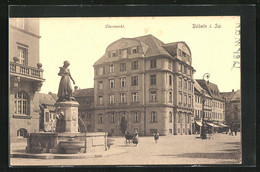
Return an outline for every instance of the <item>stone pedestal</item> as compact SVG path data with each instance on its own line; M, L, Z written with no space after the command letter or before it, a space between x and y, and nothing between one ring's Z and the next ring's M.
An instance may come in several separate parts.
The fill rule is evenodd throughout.
M60 108L60 111L64 113L63 122L59 123L56 124L59 125L63 125L61 126L57 126L57 128L64 128L64 132L77 133L78 133L78 109L79 103L75 101L66 101L64 102L56 102L55 107Z

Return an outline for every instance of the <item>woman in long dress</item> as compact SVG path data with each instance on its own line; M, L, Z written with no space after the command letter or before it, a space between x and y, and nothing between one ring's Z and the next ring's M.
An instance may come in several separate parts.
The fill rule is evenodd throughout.
M66 100L74 100L72 96L72 93L73 89L71 85L70 78L73 82L74 85L75 83L75 82L71 76L70 71L68 67L70 65L69 61L64 61L64 63L63 67L60 67L60 70L58 74L60 76L62 76L60 81L58 93L59 101Z

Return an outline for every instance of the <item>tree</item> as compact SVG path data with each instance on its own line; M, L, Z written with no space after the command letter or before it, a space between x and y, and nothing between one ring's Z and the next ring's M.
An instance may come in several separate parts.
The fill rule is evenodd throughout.
M123 135L125 134L127 126L127 121L125 117L124 116L121 118L120 129Z

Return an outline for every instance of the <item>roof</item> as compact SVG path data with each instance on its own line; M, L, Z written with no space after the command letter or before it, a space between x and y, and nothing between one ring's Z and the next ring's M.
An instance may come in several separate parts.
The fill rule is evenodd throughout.
M56 102L58 99L58 98L57 94L51 92L47 93L52 96L55 100Z
M39 93L39 101L40 105L45 105L43 104L48 105L53 105L57 102L56 101L52 96L53 95L43 93Z
M195 80L194 81L194 88L196 89L195 92L196 90L201 94L202 94L202 90L205 90L205 96L209 98L211 98L211 97L207 92L206 90L201 87L199 83Z
M163 55L167 56L171 58L175 58L170 54L171 52L171 48L179 43L184 43L182 44L188 45L184 42L177 42L165 44L165 43L161 41L157 38L150 34L148 35L132 38L122 38L116 41L115 41L108 46L106 50L107 52L109 48L108 47L112 47L109 49L114 49L113 44L116 44L121 41L121 42L125 41L134 42L133 44L137 44L141 46L143 50L145 57L152 57L156 56ZM108 53L106 52L103 56L96 61L94 65L98 65L107 62L107 59ZM190 48L187 45L188 49Z
M217 85L212 83L205 80L196 80L202 88L204 88L212 98L222 101L224 101L223 96L221 95Z
M74 98L79 97L94 96L94 88L89 88L85 89L80 89L73 92L73 97L76 97Z
M239 94L241 94L240 90L236 90L238 91L226 92L222 92L221 95L226 98L227 103L228 102L235 101L240 101L241 97L241 95Z

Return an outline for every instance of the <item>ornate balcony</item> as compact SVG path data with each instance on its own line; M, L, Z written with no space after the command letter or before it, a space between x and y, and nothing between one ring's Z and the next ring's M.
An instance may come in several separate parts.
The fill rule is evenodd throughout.
M23 65L18 63L12 62L10 62L10 75L16 76L18 77L25 78L31 80L40 81L42 82L46 80L44 79L43 78L43 69L37 68L32 67Z

